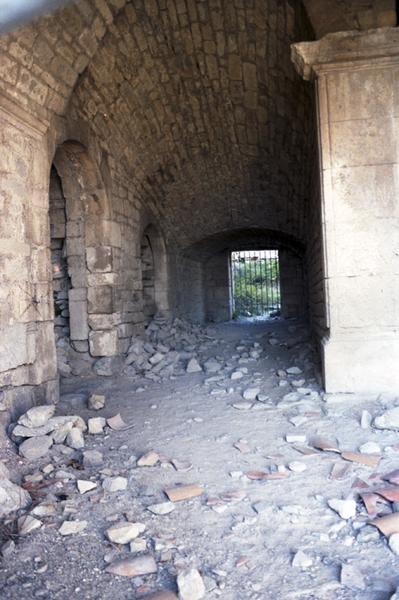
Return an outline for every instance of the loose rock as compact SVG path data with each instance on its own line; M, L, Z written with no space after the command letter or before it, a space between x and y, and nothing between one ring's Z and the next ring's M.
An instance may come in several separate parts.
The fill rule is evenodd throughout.
M30 409L23 415L18 419L18 423L28 428L34 428L44 426L48 421L54 414L55 410L55 405L43 405L41 406L37 406Z
M73 534L77 534L83 531L87 526L87 521L84 520L80 521L64 521L58 531L62 536L72 535Z
M111 542L119 544L125 544L129 543L140 535L145 529L145 525L141 523L120 522L108 529L106 532L108 538Z
M157 566L153 557L148 554L136 557L129 557L117 560L113 562L106 568L106 572L121 576L132 577L140 576L155 573L157 572Z
M147 507L147 511L148 510L154 514L159 515L165 515L169 514L173 511L175 510L176 506L171 502L164 502L162 503L154 504Z
M177 583L179 592L179 596L181 600L199 600L204 597L206 592L204 583L200 574L197 569L192 569L183 572L178 575L177 579Z
M336 499L332 499L328 501L329 507L340 515L341 518L347 520L356 516L356 502L350 499L344 500Z
M29 460L35 460L40 458L46 455L51 447L53 443L52 437L47 436L40 436L36 437L29 438L22 443L19 447L19 453L24 457Z
M107 398L103 395L97 394L93 394L89 397L88 402L88 408L92 410L100 410L105 407L106 399Z
M102 486L105 491L110 492L114 492L126 490L128 482L127 479L123 477L118 476L116 477L106 477L103 481Z

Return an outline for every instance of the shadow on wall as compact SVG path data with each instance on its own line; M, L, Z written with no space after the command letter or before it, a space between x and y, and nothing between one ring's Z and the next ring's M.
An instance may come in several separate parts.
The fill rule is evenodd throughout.
M154 225L150 224L145 229L142 235L141 242L141 266L143 309L144 316L147 323L156 314L162 314L167 315L169 311L168 282L168 265L167 254L164 240L162 235Z

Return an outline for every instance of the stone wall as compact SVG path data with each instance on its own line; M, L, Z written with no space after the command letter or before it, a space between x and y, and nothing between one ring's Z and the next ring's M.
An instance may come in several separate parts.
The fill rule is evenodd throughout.
M232 316L231 279L230 252L225 251L216 255L207 261L204 266L205 272L205 287L206 319L212 322L221 322L230 320Z
M280 275L281 305L281 315L285 318L302 318L307 316L308 312L306 293L306 283L304 263L303 257L289 249L282 247L279 251Z

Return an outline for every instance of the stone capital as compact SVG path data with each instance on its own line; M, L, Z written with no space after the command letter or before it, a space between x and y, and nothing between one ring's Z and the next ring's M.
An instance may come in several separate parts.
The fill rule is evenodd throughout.
M311 80L328 71L357 69L374 65L399 64L399 28L381 28L367 31L354 31L329 34L319 41L296 43L291 46L291 58L299 74L306 80Z

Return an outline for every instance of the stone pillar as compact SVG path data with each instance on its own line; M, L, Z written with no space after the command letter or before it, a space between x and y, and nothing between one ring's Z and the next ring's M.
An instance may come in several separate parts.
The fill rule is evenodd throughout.
M319 41L293 45L293 59L304 78L316 80L321 173L322 231L324 246L324 271L329 335L322 341L326 392L382 392L399 393L399 171L398 167L399 101L399 29L387 28L369 31L331 34Z
M48 208L48 189L49 171L46 134L47 125L16 106L0 94L0 351L0 439L3 424L36 403L56 402L58 398L58 382L54 335L52 288L49 247L50 243Z

